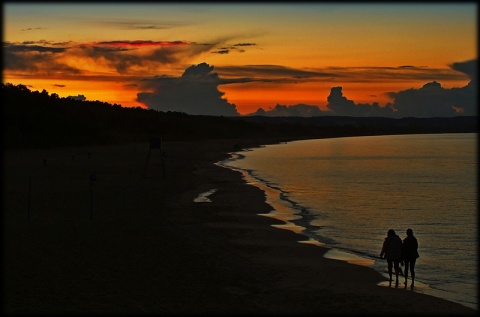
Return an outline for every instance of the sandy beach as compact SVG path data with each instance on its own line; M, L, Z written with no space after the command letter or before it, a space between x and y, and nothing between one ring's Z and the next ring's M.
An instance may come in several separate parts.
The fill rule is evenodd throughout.
M219 161L228 157L228 152L274 142L276 140L215 140L198 142L163 142L163 160L158 148L150 151L148 143L121 145L80 147L45 150L18 150L4 151L4 240L4 289L3 312L7 314L320 314L395 314L474 315L477 311L452 302L403 289L378 286L385 278L373 269L323 257L327 249L318 246L300 243L305 237L290 231L273 227L279 220L257 215L271 211L261 190L246 183L240 173L215 165ZM197 195L213 189L210 202L193 202Z

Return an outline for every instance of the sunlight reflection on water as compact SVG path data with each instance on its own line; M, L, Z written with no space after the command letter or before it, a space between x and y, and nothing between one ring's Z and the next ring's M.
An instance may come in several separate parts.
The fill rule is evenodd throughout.
M275 209L268 216L284 217L285 221L307 229L301 232L309 238L323 243L330 248L354 253L366 259L365 263L382 273L386 267L383 262L376 261L387 230L393 227L403 239L406 227L412 227L419 241L421 257L417 263L417 276L418 290L472 307L477 308L477 280L478 268L476 264L477 224L476 134L460 134L451 134L378 136L297 141L285 144L277 144L242 152L231 160L223 162L225 167L242 171L249 183L265 191L268 203ZM353 258L332 250L327 256L343 260Z

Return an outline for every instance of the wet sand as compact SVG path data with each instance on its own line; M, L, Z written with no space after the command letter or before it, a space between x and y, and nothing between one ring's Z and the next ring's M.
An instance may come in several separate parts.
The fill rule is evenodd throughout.
M149 151L149 144L139 144L41 150L4 151L4 292L3 309L6 314L51 314L55 313L104 314L323 314L398 314L473 315L477 311L452 302L407 290L377 286L386 279L373 269L323 257L327 249L315 245L299 243L304 237L291 231L275 228L281 221L259 215L272 211L261 190L246 183L240 173L215 165L219 161L228 157L227 152L274 142L274 140L217 140L200 142L165 142L163 163L159 150ZM209 197L210 202L193 202L199 194L216 189Z

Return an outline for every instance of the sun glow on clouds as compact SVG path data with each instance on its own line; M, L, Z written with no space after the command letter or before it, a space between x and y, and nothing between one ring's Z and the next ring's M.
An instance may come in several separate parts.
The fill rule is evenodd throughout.
M138 106L137 95L146 96L154 91L146 91L141 83L155 80L171 91L180 91L174 87L187 82L180 77L189 67L205 63L213 68L218 77L209 91L235 106L239 114L248 114L262 107L266 110L278 104L285 105L305 104L317 106L325 110L332 87L341 87L345 97L358 103L376 103L383 105L391 102L396 92L412 89L420 89L429 82L436 81L444 88L464 87L477 75L451 66L453 62L465 66L470 61L476 61L476 26L475 6L456 5L452 6L408 5L325 5L321 4L283 5L161 5L55 5L23 5L7 4L5 12L4 71L4 82L23 84L64 96L73 95L85 95L88 100L97 100L129 106ZM150 98L165 96L161 89ZM162 102L155 100L159 108Z

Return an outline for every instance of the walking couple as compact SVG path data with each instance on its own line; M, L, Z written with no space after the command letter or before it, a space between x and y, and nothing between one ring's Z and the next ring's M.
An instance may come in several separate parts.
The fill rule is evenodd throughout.
M388 264L389 286L391 286L392 280L392 265L395 271L396 279L395 287L398 287L398 282L399 274L402 275L402 271L399 265L405 265L405 288L407 287L408 273L410 268L411 280L410 288L414 289L415 267L416 260L419 256L418 251L418 242L413 233L413 229L407 229L406 232L407 236L402 240L393 229L388 230L387 236L384 241L382 250L380 254L380 258L385 258Z

